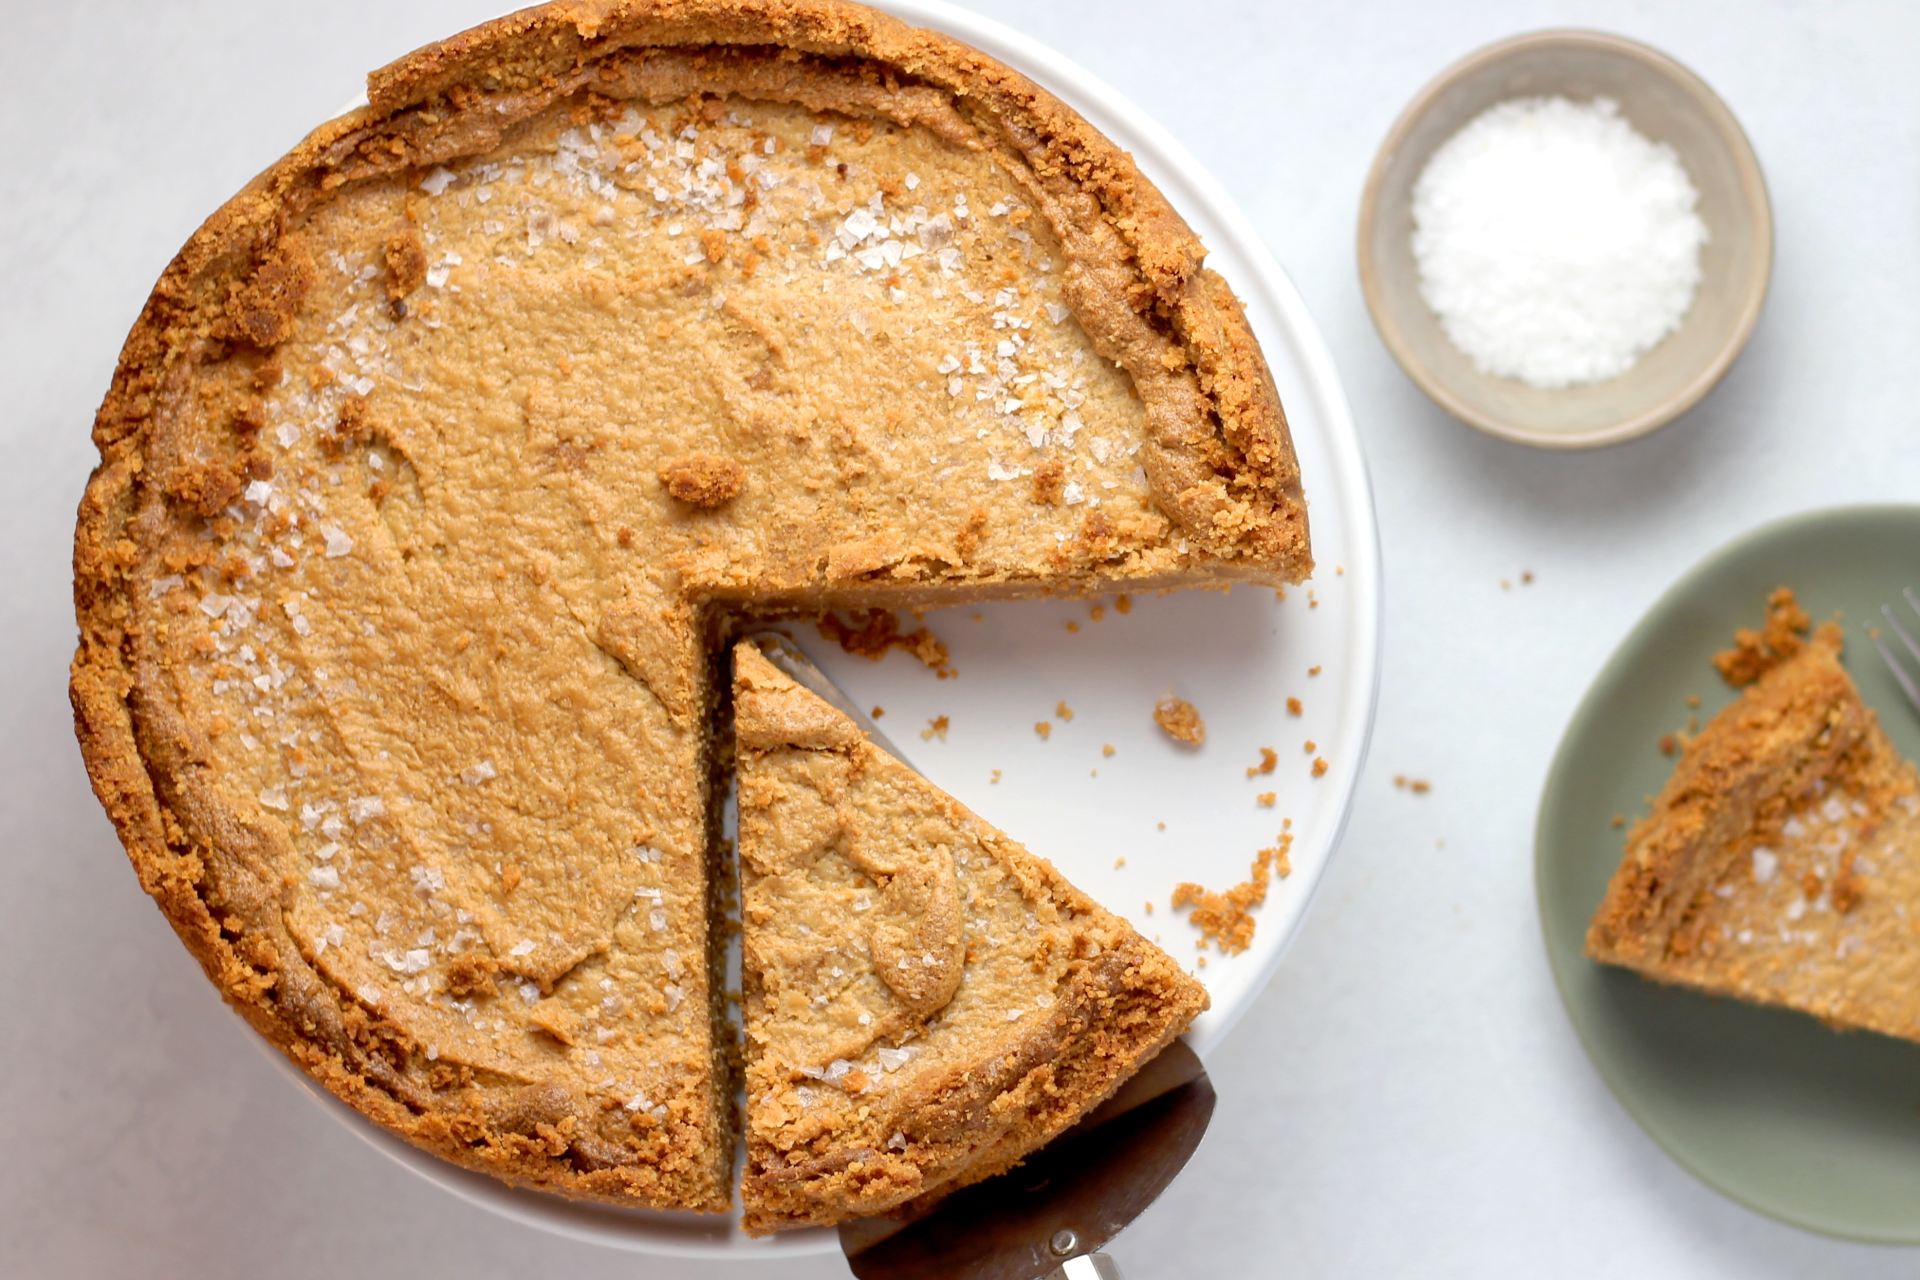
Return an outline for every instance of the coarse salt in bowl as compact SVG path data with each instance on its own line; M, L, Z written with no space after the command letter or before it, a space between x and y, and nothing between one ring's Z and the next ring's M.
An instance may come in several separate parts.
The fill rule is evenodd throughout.
M1483 111L1433 153L1415 183L1413 245L1424 297L1454 344L1483 372L1551 389L1617 378L1684 323L1701 280L1700 253L1709 236L1697 210L1698 194L1673 148L1640 135L1607 97L1579 103L1563 97L1512 98Z
M1615 443L1652 431L1696 404L1731 366L1758 320L1771 274L1772 216L1759 164L1732 113L1697 76L1661 53L1618 36L1586 31L1546 31L1485 47L1451 66L1419 93L1388 132L1369 175L1361 206L1358 252L1362 289L1380 336L1408 375L1443 408L1479 430L1521 443L1568 449ZM1694 208L1706 238L1695 245L1674 209L1660 208L1650 217L1652 242L1676 257L1671 269L1643 278L1638 295L1565 289L1515 303L1460 292L1466 273L1458 247L1473 248L1472 235L1456 236L1455 255L1437 258L1426 245L1430 274L1437 261L1454 274L1424 287L1414 247L1416 190L1436 153L1493 107L1524 111L1541 100L1563 100L1587 119L1558 122L1586 143L1649 169L1637 175L1644 199L1659 201L1661 153L1670 153L1697 194ZM1516 330L1549 334L1572 318L1567 307L1589 303L1613 307L1611 340L1555 352L1547 338L1528 346L1511 340ZM1621 123L1650 146L1644 152L1612 133ZM1520 308L1537 307L1538 324L1520 324ZM1425 192L1428 222L1436 221L1432 190ZM1462 330L1463 319L1487 325L1478 334ZM1697 258L1697 283L1684 267ZM1449 310L1448 324L1435 311L1436 303ZM1529 278L1516 271L1508 286Z

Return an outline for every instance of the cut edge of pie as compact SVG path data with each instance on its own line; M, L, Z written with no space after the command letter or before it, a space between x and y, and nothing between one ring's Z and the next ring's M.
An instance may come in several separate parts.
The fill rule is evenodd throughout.
M1647 817L1637 823L1586 935L1587 955L1659 982L1809 1014L1833 1026L1920 1040L1920 1002L1913 989L1920 962L1920 776L1896 750L1839 660L1844 642L1838 625L1826 622L1807 636L1771 623L1766 633L1742 631L1736 647L1715 659L1725 675L1748 687L1690 740ZM1798 613L1789 591L1774 595L1774 623Z
M510 15L415 53L369 76L369 106L321 126L208 219L165 270L130 334L92 431L101 459L80 506L73 559L79 639L69 686L80 744L94 788L145 887L227 1001L321 1085L381 1126L446 1159L516 1183L579 1197L715 1212L730 1203L729 1044L716 965L721 929L701 933L707 964L687 988L713 1019L707 1083L614 1108L662 1126L639 1146L595 1138L602 1112L552 1079L500 1077L446 1063L384 1005L325 980L287 922L296 902L273 835L278 816L210 790L208 728L170 698L162 588L181 589L157 554L174 522L217 526L254 480L265 384L258 378L301 322L314 264L297 231L340 196L482 152L553 107L657 63L663 76L726 75L817 110L876 111L905 85L1029 168L1037 193L1098 214L1054 226L1071 266L1068 301L1093 343L1127 369L1145 409L1144 482L1172 525L1161 546L1135 550L1092 513L1056 558L1019 573L928 575L895 583L890 549L850 543L806 576L753 577L722 561L688 577L688 610L658 621L661 651L701 645L711 608L791 610L1230 582L1295 583L1311 571L1304 496L1279 397L1240 307L1188 228L1124 153L1042 89L966 46L859 6L826 0L640 0L634 3L558 3ZM715 710L710 663L654 689L696 736ZM710 921L727 877L709 799L704 850L675 855L706 866L697 889ZM709 796L723 779L711 743L702 742L694 787ZM394 243L386 267L394 278L419 275L412 245ZM501 973L526 987L563 970L556 959L529 978L501 951ZM567 1025L534 1022L566 1045Z
M1076 1122L1189 1025L1209 1002L1204 988L1128 923L1094 903L1053 869L867 738L851 719L782 673L748 642L735 647L735 703L745 966L747 1162L742 1191L746 1229L758 1233L916 1208L1014 1165Z

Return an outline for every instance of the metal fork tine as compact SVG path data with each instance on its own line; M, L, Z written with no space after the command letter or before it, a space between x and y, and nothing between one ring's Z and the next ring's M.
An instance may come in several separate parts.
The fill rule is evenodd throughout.
M1920 713L1920 687L1901 665L1877 631L1867 627L1868 637L1879 652L1885 664L1916 711ZM1887 612L1883 606L1883 614Z
M1920 644L1901 622L1888 605L1881 605L1881 611L1884 618L1916 661L1920 661Z

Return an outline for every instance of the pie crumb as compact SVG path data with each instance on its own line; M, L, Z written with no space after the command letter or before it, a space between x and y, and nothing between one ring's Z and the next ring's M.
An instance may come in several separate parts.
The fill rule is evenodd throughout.
M1169 696L1160 700L1153 712L1153 720L1172 741L1188 746L1197 747L1205 742L1205 726L1201 715L1191 702L1181 698Z
M946 741L950 725L949 716L942 714L930 719L926 728L922 730L920 735L922 739L929 741L936 738L942 741Z
M702 509L718 508L733 500L743 488L746 474L743 466L736 460L716 454L697 452L679 457L662 466L657 474L670 496L678 501Z
M1191 907L1189 919L1202 935L1196 944L1203 947L1210 941L1223 955L1245 951L1254 936L1256 923L1251 909L1264 903L1272 877L1289 876L1291 835L1283 832L1274 845L1256 852L1247 880L1217 893L1190 881L1175 886L1170 905L1174 908Z
M823 615L817 623L820 634L850 654L878 661L895 647L909 654L944 678L952 674L947 647L928 628L920 627L910 631L903 630L898 616L886 608L852 612L844 620L834 612Z
M1032 500L1036 505L1059 506L1064 502L1064 464L1058 456L1050 456L1033 469L1031 477Z
M1741 628L1736 631L1732 646L1713 655L1713 665L1727 683L1737 689L1750 685L1771 669L1799 652L1805 643L1811 620L1790 588L1781 586L1768 597L1766 621L1759 630Z
M398 303L416 290L425 279L427 268L425 253L418 232L410 228L389 238L384 248L384 260L387 271L386 288L391 301Z
M1259 748L1260 760L1256 765L1250 766L1246 769L1246 775L1249 779L1259 776L1273 773L1277 765L1277 754L1273 748L1265 746Z

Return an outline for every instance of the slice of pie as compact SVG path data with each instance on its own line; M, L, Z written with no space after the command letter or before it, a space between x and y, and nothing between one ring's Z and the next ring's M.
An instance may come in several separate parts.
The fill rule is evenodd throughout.
M1754 682L1691 741L1649 816L1632 829L1624 858L1588 930L1588 954L1663 982L1811 1014L1833 1025L1920 1040L1920 776L1897 753L1840 663L1840 630L1829 623L1803 641L1789 630L1743 633L1743 647L1723 657L1722 670ZM1795 612L1790 597L1776 597L1775 617Z
M370 106L322 126L209 219L166 270L131 334L93 431L102 457L78 516L73 704L89 772L143 882L228 1000L319 1081L372 1119L439 1155L518 1183L633 1204L715 1210L728 1204L734 1117L715 910L720 875L711 637L723 616L1197 583L1298 581L1311 567L1298 471L1272 381L1238 305L1187 228L1122 153L1052 97L972 49L857 6L821 0L612 0L528 9L408 56L369 78Z
M855 723L743 644L734 651L743 910L747 1104L746 1227L758 1232L882 1213L1000 1173L1071 1125L1176 1036L1208 1003L1203 988L1125 922L1093 903L1054 870L867 739Z

